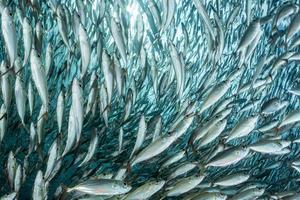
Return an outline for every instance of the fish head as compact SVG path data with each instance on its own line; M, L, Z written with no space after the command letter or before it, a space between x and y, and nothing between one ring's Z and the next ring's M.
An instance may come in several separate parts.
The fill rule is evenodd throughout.
M155 185L160 187L164 187L162 186L167 182L163 180L157 180L152 183Z
M247 154L248 151L249 153L249 147L245 146L242 146L241 148L237 150L237 153L238 155Z
M227 199L227 195L221 193L217 193L216 195L216 199L221 200L223 200Z
M7 7L5 7L2 12L2 17L4 21L8 20L12 20L13 14L13 12Z
M261 195L264 193L265 189L266 188L262 187L258 186L260 187L255 188L254 192L255 194L260 196Z
M120 186L122 187L120 189L125 193L129 192L132 188L132 187L125 182L123 182Z

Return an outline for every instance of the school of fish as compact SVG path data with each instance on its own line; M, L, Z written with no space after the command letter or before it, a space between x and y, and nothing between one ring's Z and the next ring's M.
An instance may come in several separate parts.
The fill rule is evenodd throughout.
M79 199L83 200L118 199L122 200L171 199L196 200L300 200L300 73L298 65L300 61L300 5L298 0L267 1L259 0L232 1L217 0L17 0L0 0L1 26L0 47L0 200L60 200Z

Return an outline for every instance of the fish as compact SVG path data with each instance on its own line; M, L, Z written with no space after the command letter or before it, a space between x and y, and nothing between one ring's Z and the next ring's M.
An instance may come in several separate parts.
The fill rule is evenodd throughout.
M238 185L246 181L250 178L250 175L245 172L239 172L234 174L223 176L225 177L218 178L213 184L217 186L221 186L225 187Z
M233 140L247 135L253 131L256 126L257 122L258 122L259 116L257 115L253 115L255 116L250 116L249 118L241 120L231 131L229 134L228 138L226 139L226 143L227 143Z
M47 190L45 181L43 177L42 171L40 170L39 170L35 178L33 192L33 199L37 200L38 199L46 199L47 197Z
M0 141L2 141L6 133L7 129L7 112L6 108L4 104L2 104L0 110L1 119L0 122Z
M98 180L88 180L68 189L67 187L67 192L78 191L88 194L97 195L111 195L124 194L128 193L131 189L131 186L128 185L122 181L118 180L108 179L100 179Z
M59 32L65 45L67 46L70 51L71 49L71 48L68 41L68 28L66 14L64 8L63 9L62 5L58 5L55 10L55 11L57 15L57 19L56 17Z
M57 163L57 161L59 157L59 148L58 144L59 145L57 140L55 140L51 146L49 150L49 154L48 158L49 157L47 162L47 166L44 176L42 177L46 180L50 177L51 173L52 173L56 163Z
M124 132L121 126L119 133L119 145L118 152L121 152L123 146L123 142Z
M162 189L166 182L162 180L162 181L157 180L155 181L151 181L144 184L137 188L133 191L132 192L130 191L124 198L124 200L137 199L147 199L154 195L156 193L160 190Z
M161 164L161 166L160 170L164 170L163 169L168 167L174 163L175 163L183 158L184 158L184 157L186 153L186 151L185 150L181 150L181 151L172 156L166 160Z
M153 157L158 155L168 148L177 138L175 135L176 134L167 134L166 136L162 137L150 144L134 157L133 158L130 164L132 166L149 159Z
M241 39L241 40L238 47L238 51L245 51L245 49L249 46L251 42L253 42L255 38L259 33L261 29L260 26L260 21L258 20L254 20L256 21L251 22L245 32L245 33Z
M62 129L63 118L64 112L64 100L65 102L64 97L65 99L64 94L62 90L59 95L57 100L56 111L57 118L58 132L61 133Z
M17 38L15 24L13 20L13 12L8 9L10 8L6 7L5 7L2 12L2 21L1 19L2 32L4 39L6 48L7 48L10 63L10 67L13 67L15 61L17 56Z
M142 115L139 123L139 127L138 129L136 142L133 149L130 157L131 157L138 151L139 151L145 139L146 132L147 128L147 124L146 123L144 115L143 117Z
M300 141L299 78L299 8L298 1L226 1L195 0L191 1L153 0L106 1L102 0L86 1L82 0L48 1L0 1L1 24L0 55L0 173L0 199L188 199L299 199L300 166L298 145Z
M122 34L122 32L120 24L117 23L113 17L110 21L110 26L111 32L117 47L120 53L122 59L124 63L127 63L126 48L124 40Z
M287 106L288 106L289 102L287 101L283 102L279 100L281 99L274 98L272 99L271 99L263 104L261 108L261 113L264 115L268 115L278 111L282 109Z
M83 78L87 71L90 63L91 55L91 49L89 39L86 30L83 26L82 24L79 24L78 32L78 36L80 47L82 61L81 59L81 78Z
M287 31L286 37L286 41L290 40L294 35L295 34L299 31L300 25L299 27L299 23L298 21L300 17L299 13L297 13L293 18L289 27Z
M215 192L204 192L202 193L197 195L192 198L192 199L197 200L195 199L201 200L210 199L214 199L223 200L227 199L227 196L221 193Z
M168 176L168 180L174 179L188 173L190 171L196 168L198 164L194 163L186 162L188 163L184 163L175 168L174 171Z
M263 141L260 141L251 145L250 146L249 148L254 151L260 152L263 153L267 153L272 154L274 152L278 152L282 150L284 148L288 146L289 145L283 145L281 141L271 140L270 141L266 140L261 140Z
M288 114L284 116L284 118L279 125L278 128L280 128L289 124L297 122L299 119L299 111L297 110L293 110L295 111L292 111L288 113L286 113Z
M0 70L3 75L1 77L1 85L2 97L4 104L5 105L7 110L9 111L10 109L12 98L13 89L12 85L11 76L7 72L9 69L8 65L7 67L5 61L2 61L0 66Z
M217 122L214 126L210 128L208 132L202 137L198 146L198 147L202 147L208 144L213 141L222 133L226 126L227 121L225 120L220 120L222 121Z
M24 118L25 116L26 100L26 96L22 81L19 79L21 79L20 76L17 76L15 86L15 95L17 108L19 116L21 120L22 124L25 124Z
M23 66L25 66L28 62L32 47L32 38L33 36L32 29L31 25L29 21L25 16L22 23L23 37L24 44L24 48L25 54L24 52Z
M49 97L47 85L46 80L46 75L44 70L42 67L41 56L37 51L36 49L32 49L31 51L30 58L30 63L32 75L32 79L36 87L40 97L41 98L46 112L47 112L49 104Z
M190 176L192 177L187 177L180 180L170 187L166 193L166 196L170 196L170 197L174 196L178 196L183 193L185 193L191 190L199 184L203 180L205 176Z
M92 137L93 137L91 141L90 145L88 149L88 151L85 158L84 159L80 164L79 166L81 166L88 162L93 156L95 152L98 145L98 141L99 139L96 129L95 131Z
M15 177L17 166L16 159L14 153L11 151L10 151L8 156L7 165L7 174L9 183L11 188L13 188Z
M45 70L46 76L49 76L49 73L52 67L53 61L52 62L53 57L52 59L53 55L53 48L51 43L49 43L46 48L45 63Z
M246 147L232 147L218 154L211 160L206 164L207 167L211 166L216 167L224 167L233 164L235 164L245 158L249 154L250 148Z
M32 116L34 108L34 104L35 96L34 96L32 83L30 80L28 84L27 96L30 113L30 116Z
M102 59L102 69L104 74L105 84L107 92L107 101L108 105L110 105L113 93L114 85L114 76L112 66L111 68L112 63L111 59L105 50L104 52L103 50Z
M1 200L12 200L16 198L17 194L16 192L12 192L12 193L5 195L1 197Z
M264 192L265 191L264 188L250 188L250 189L243 191L232 197L232 199L254 199L260 197Z

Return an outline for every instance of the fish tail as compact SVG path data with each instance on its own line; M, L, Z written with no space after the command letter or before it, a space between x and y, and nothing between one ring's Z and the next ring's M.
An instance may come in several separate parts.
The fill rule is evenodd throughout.
M198 154L197 150L193 144L191 145L192 151L194 156L197 156L197 152Z
M274 24L272 28L272 34L276 33L277 31L278 33L278 29L276 25Z
M43 118L45 118L47 121L48 117L48 111L44 111L46 112L42 114L40 118L39 117L37 121L39 121Z
M62 190L62 192L59 198L57 199L62 200L66 199L67 193L71 192L73 189L71 188L69 188L63 184L61 184Z
M159 200L162 200L166 198L167 197L163 195L159 197Z
M7 112L7 110L0 118L1 121L3 118L7 118L8 117Z
M199 169L200 174L204 174L205 170L206 170L206 166L202 163L196 163L196 164Z
M287 166L291 168L293 165L291 161L287 161Z
M24 60L22 64L23 68L27 63L29 61L25 60Z
M187 160L189 158L188 153L189 144L187 144L183 149L185 153Z
M5 71L6 72L1 73L0 77L1 76L2 76L10 72L11 70L12 72L13 67L10 67L10 68Z
M110 107L112 106L108 105L107 105L100 114L101 115L106 111L110 111L111 108Z
M197 151L195 147L193 142L193 138L191 136L190 138L187 145L186 144L185 151L187 155L188 150L189 146L191 148L194 156L198 155L197 154Z
M288 51L288 42L285 42L284 45L284 50L287 51Z
M128 173L130 173L132 168L132 164L129 160L126 165L126 169Z
M275 130L275 134L278 135L281 129L278 127L276 127Z
M24 122L22 122L22 125L25 130L29 135L30 131L26 126Z
M69 57L70 56L75 54L75 47L74 46L70 46L70 44L68 48L69 53Z
M47 120L49 115L47 110L44 114L45 119Z
M14 68L10 68L9 67L8 72L11 71L13 71L11 72L15 75L13 76L17 76L24 68L24 66L22 66L19 70L15 72L13 69Z
M38 156L40 161L43 162L44 158L42 150L42 148L41 144L38 144L37 150Z

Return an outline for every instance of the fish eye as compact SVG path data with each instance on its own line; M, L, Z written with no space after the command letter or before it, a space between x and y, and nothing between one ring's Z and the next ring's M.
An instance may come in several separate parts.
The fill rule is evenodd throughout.
M257 187L258 191L260 191L264 189L261 187Z
M124 186L127 186L127 184L128 183L124 182Z
M272 81L273 79L273 78L271 74L269 74L269 77Z
M38 54L36 55L40 58L41 57L40 54Z
M9 15L12 16L13 15L12 12L9 12Z

